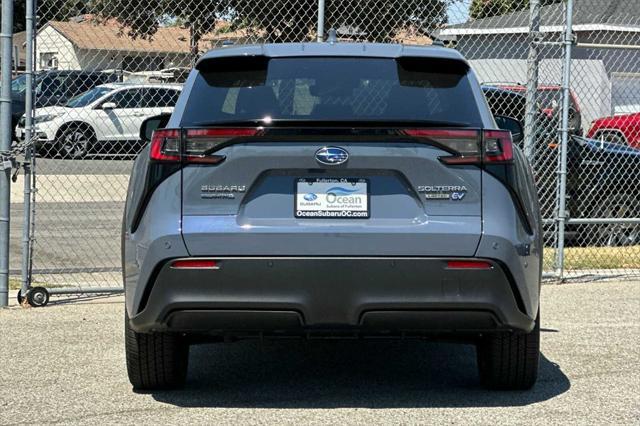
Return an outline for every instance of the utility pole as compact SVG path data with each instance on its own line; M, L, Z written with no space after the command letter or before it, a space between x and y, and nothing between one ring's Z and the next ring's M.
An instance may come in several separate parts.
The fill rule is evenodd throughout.
M25 298L31 282L30 274L31 270L31 235L32 211L31 198L33 147L31 144L32 134L33 91L34 27L34 4L35 0L26 0L26 46L25 69L26 82L25 99L25 141L26 145L25 149L23 165L24 173L24 184L23 188L24 196L23 226L22 245L22 257L21 274L22 280L20 294Z
M563 280L564 268L565 225L567 220L566 213L566 189L567 167L567 154L569 134L569 102L570 94L571 72L572 46L574 42L572 26L573 8L573 0L568 0L566 6L566 25L563 42L564 46L564 57L562 87L563 94L562 101L562 109L560 151L558 167L558 234L556 258L556 272L560 280Z
M325 0L318 0L318 11L317 34L317 42L322 42L324 39L324 32L325 10Z
M530 7L529 32L529 50L527 62L527 79L526 102L524 154L533 165L535 155L536 123L537 107L536 103L538 79L539 61L540 29L540 0L530 0Z
M0 96L0 228L0 307L8 306L9 255L10 196L10 190L12 163L11 158L11 136L12 132L11 119L11 109L12 105L11 98L12 60L13 0L2 0L1 8L2 14L0 28L0 53L1 57L0 64L1 83Z

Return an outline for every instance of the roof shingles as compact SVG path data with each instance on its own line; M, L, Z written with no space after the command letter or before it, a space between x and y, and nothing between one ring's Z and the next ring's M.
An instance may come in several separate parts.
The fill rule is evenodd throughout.
M79 49L155 53L189 54L190 50L189 30L181 27L160 27L153 36L146 38L139 37L133 38L128 35L126 29L122 29L118 22L114 20L99 22L93 19L87 19L80 22L71 22L51 21L47 24L60 33ZM241 42L249 36L247 30L240 30L228 31L229 23L221 21L216 24L216 30L203 36L199 43L199 51L205 51L216 45L228 40L236 42Z
M133 52L174 53L189 53L189 47L188 30L176 27L159 28L152 38L148 39L138 37L134 39L123 33L118 25L114 23L98 24L94 22L70 22L50 21L48 24L60 33L78 48L94 50L124 50Z

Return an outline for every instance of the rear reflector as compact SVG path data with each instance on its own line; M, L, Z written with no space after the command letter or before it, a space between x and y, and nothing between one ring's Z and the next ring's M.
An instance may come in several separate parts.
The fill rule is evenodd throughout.
M174 269L219 269L220 267L218 262L214 260L208 259L184 259L180 260L172 261L171 268Z
M255 128L211 128L207 129L189 129L184 132L184 149L182 159L187 163L212 164L217 164L225 160L225 155L217 155L213 153L220 145L236 138L249 137L257 135L260 130ZM180 161L181 157L180 136L180 131L176 129L161 129L155 131L152 136L150 156L153 161L165 161L175 162Z
M457 261L447 261L447 269L480 269L482 270L491 269L492 267L491 263L484 261L462 260Z

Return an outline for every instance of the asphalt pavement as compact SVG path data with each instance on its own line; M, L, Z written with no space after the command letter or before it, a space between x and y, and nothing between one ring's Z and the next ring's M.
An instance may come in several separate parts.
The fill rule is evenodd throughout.
M542 354L539 381L530 392L498 392L482 390L477 379L474 350L471 346L417 341L310 341L247 342L192 347L187 385L183 390L134 394L126 378L122 332L123 310L122 297L54 301L46 308L24 309L16 306L0 311L0 420L0 424L38 424L59 422L77 424L510 424L640 424L640 282L605 282L542 286Z
M81 174L98 175L129 174L135 157L130 155L100 155L96 154L85 159L77 160L57 158L46 158L38 157L36 160L36 170L38 175L77 175Z

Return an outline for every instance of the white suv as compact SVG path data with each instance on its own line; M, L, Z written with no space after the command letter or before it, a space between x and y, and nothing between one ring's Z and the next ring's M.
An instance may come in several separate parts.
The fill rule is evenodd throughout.
M139 133L141 124L146 118L163 113L171 113L182 89L182 85L168 84L138 84L112 83L98 86L69 100L64 106L55 106L37 109L35 113L34 130L36 145L41 155L53 155L58 153L67 158L81 158L90 152L110 152L114 151L130 153L137 153L140 147ZM16 131L19 138L24 139L24 116L18 124Z

